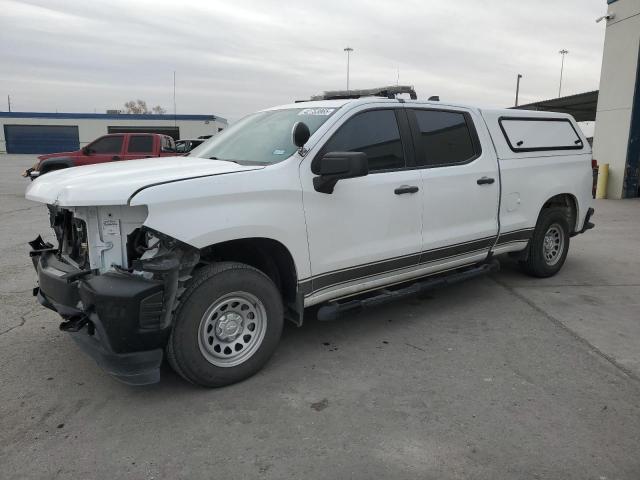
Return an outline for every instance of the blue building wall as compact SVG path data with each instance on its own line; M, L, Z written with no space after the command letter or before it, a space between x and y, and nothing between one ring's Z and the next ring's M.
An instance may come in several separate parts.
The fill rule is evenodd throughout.
M639 47L637 69L631 119L625 176L623 183L623 198L636 197L640 196L640 49Z

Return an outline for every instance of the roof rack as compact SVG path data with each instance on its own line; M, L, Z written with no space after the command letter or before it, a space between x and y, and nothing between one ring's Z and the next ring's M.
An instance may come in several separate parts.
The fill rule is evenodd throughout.
M310 98L313 100L355 99L362 97L373 96L395 99L398 94L406 93L410 95L410 98L414 100L417 99L417 95L413 87L414 86L400 85L395 86L389 86L367 89L326 91L319 95L315 95Z

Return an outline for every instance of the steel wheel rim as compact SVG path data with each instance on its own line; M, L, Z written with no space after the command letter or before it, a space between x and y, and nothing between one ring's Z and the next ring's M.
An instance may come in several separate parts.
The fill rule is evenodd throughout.
M563 254L565 241L562 228L557 224L552 224L547 230L543 239L543 255L545 263L550 266L557 264Z
M232 292L218 299L210 305L201 318L198 330L198 340L200 351L209 363L219 367L232 367L244 363L258 350L265 336L267 321L266 309L261 301L251 293L245 292Z

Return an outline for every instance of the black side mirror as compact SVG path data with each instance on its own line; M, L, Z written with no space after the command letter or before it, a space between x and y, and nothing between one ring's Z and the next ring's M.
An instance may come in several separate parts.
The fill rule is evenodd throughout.
M366 154L362 152L331 152L313 160L311 167L312 172L319 175L312 180L316 191L329 194L333 193L334 188L338 180L352 178L360 177L368 175L368 159Z
M87 146L86 146L81 149L83 150L81 150L84 155L90 155L91 153L91 149Z
M306 143L310 137L310 131L307 125L303 122L299 121L293 125L292 134L292 141L295 146L299 148L303 147Z

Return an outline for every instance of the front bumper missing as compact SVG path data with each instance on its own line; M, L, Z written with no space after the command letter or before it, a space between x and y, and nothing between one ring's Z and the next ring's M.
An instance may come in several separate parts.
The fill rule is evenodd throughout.
M95 272L79 269L59 259L56 252L50 245L36 239L31 246L38 245L31 253L38 276L39 286L33 291L41 305L57 312L64 319L59 328L71 335L79 346L97 362L105 371L127 384L141 385L159 382L163 353L170 331L167 312L171 309L165 303L166 282L151 280L126 272L113 271L99 275ZM177 275L169 273L172 281Z

